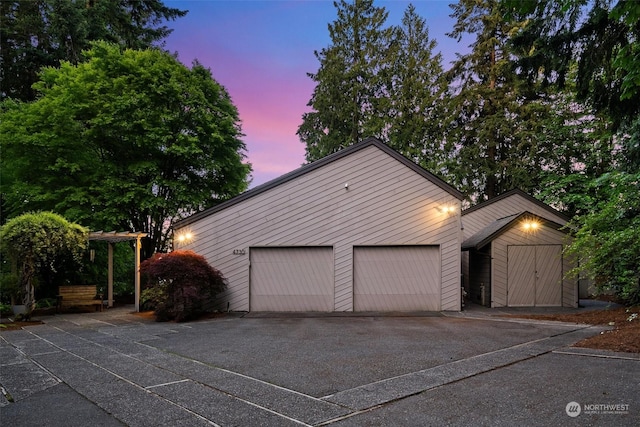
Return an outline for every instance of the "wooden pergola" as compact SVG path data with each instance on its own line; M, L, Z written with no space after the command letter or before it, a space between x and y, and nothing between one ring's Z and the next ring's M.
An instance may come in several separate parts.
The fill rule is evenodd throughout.
M108 307L113 307L113 244L126 241L135 241L134 251L135 253L135 311L139 313L140 289L140 261L141 239L148 236L148 233L130 232L119 232L113 231L111 232L98 231L89 233L89 240L104 241L108 242Z

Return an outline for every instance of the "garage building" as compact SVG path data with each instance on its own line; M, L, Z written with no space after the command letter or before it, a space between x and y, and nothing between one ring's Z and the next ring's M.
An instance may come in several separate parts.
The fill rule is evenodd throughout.
M227 278L229 286L223 297L223 307L236 311L426 311L461 310L461 249L462 237L460 211L463 195L456 189L375 139L370 138L248 191L228 201L183 220L174 226L175 235L189 232L193 239L175 249L190 249L202 255Z
M564 227L568 220L564 215L520 190L514 190L463 211L462 218L464 241L462 245L464 286L471 301L490 307L555 306L578 307L578 283L576 279L568 278L566 273L573 268L573 263L564 253L564 248L569 242L568 230Z

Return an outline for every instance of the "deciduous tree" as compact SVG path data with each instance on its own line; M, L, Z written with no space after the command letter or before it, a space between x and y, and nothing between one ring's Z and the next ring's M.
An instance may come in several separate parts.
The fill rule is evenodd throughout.
M87 245L88 230L79 225L68 222L65 218L51 212L39 212L20 215L10 220L0 228L0 243L2 251L16 267L19 283L19 287L22 291L22 303L27 306L28 313L34 308L35 301L34 294L34 281L39 272L44 269L50 269L55 265L56 261L64 257L70 257L79 263L83 251Z
M168 54L157 49L138 51L103 42L97 42L85 54L87 60L77 65L64 61L59 68L45 68L35 88L42 94L36 101L29 103L6 102L2 105L0 129L1 159L3 190L9 215L14 215L30 210L53 210L94 229L121 229L149 233L149 239L143 239L143 257L149 257L153 252L167 250L169 229L176 218L209 207L246 189L250 165L243 163L245 156L238 113L226 90L212 78L209 71L196 62L190 70Z
M147 288L143 291L143 299L146 304L153 308L158 320L163 321L174 319L178 321L188 320L213 310L216 298L226 287L226 280L221 272L209 265L204 257L192 251L177 250L167 254L156 254L141 264L140 269Z

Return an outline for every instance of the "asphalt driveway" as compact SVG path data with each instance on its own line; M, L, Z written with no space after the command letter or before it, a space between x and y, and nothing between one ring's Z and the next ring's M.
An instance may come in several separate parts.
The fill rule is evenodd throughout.
M44 318L46 324L0 334L0 419L3 425L98 426L157 426L232 425L253 426L312 425L386 426L391 425L640 425L640 355L573 348L571 344L602 331L601 327L507 319L472 311L442 315L417 314L400 316L377 315L315 316L232 314L210 320L181 324L152 322L133 315L126 308L97 313L69 314ZM569 416L566 405L575 402Z

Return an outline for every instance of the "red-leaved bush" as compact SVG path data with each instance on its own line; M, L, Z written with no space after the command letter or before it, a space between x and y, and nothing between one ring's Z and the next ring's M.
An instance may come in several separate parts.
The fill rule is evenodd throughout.
M183 321L195 318L205 313L213 310L216 298L226 287L226 281L221 272L209 265L204 257L192 251L178 250L167 254L159 253L141 263L140 270L145 288L141 294L142 305L155 311L157 321L165 321L170 320Z

